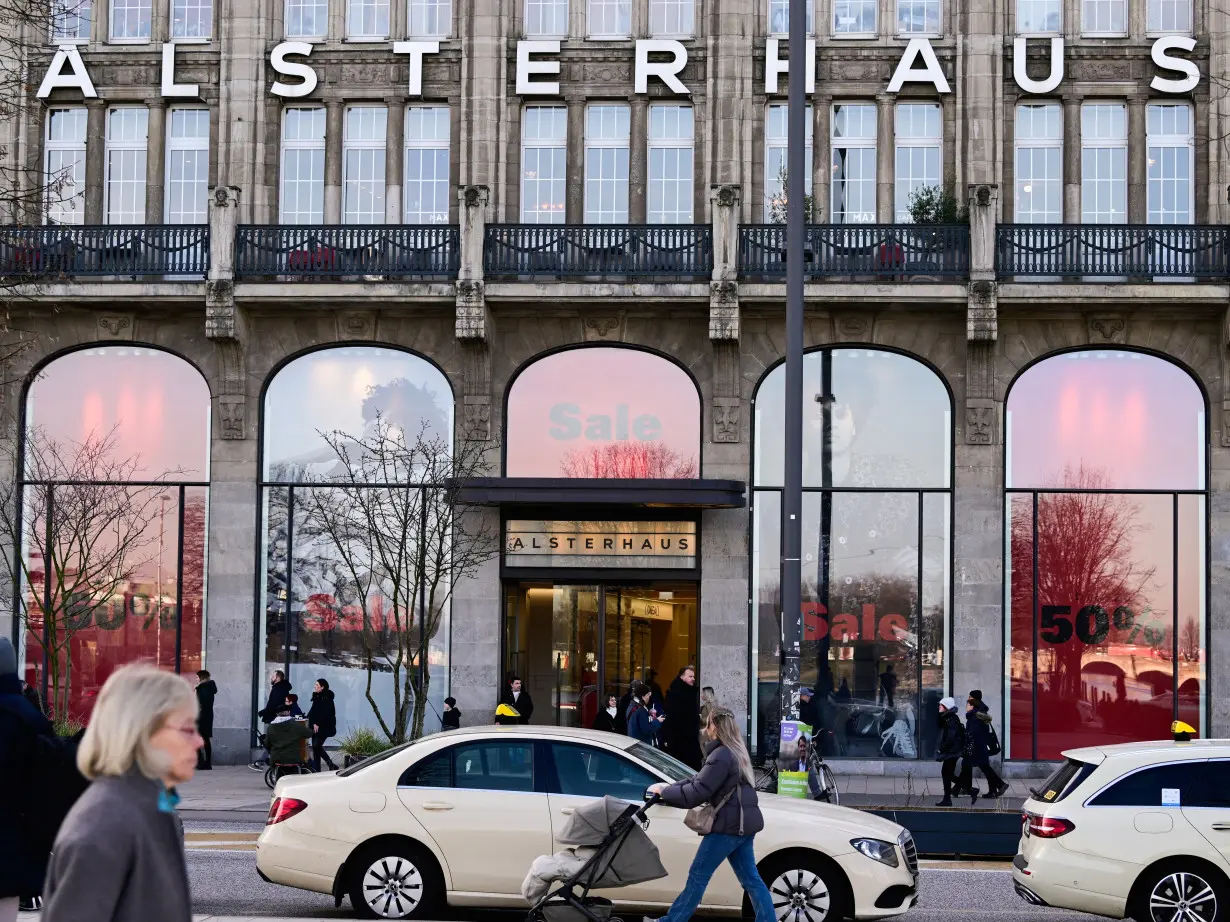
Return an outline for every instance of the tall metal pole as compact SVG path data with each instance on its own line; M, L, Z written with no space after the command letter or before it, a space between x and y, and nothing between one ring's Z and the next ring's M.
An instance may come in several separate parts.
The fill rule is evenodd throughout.
M803 336L804 295L805 179L806 112L805 83L807 46L806 3L796 0L790 3L788 85L787 232L787 271L784 457L781 577L782 643L780 694L783 720L788 717L800 676L801 608Z

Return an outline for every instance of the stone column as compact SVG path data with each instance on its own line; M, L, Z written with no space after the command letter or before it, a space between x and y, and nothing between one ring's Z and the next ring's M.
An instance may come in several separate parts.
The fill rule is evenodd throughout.
M490 191L486 185L470 185L458 190L459 209L460 265L456 287L456 308L455 335L460 340L484 340L489 337L490 317L485 304L483 256L486 224L490 218Z
M151 28L151 44L158 45L170 40L170 6L171 0L156 0L152 5ZM107 0L99 0L98 5L102 5Z
M630 104L629 169L629 219L631 224L642 225L647 222L647 173L648 157L647 148L648 126L648 101L642 97L635 97Z
M895 144L894 121L894 96L884 94L877 96L877 219L880 223L893 224L895 207L894 194L894 156Z
M1147 180L1148 160L1147 137L1147 96L1133 96L1128 101L1128 223L1144 225L1147 221Z
M390 9L390 26L389 39L398 40L408 37L409 31L407 3L403 0L391 0Z
M166 134L167 105L165 100L155 99L150 101L148 108L147 160L146 183L146 211L145 220L147 224L159 224L164 222L165 216L164 206L166 157Z
M740 333L740 315L738 285L739 222L741 211L741 187L736 184L711 185L710 192L714 262L711 283L710 308L710 339L738 341Z
M567 99L567 121L568 155L566 159L566 172L567 180L565 222L571 224L581 224L584 219L584 180L585 160L584 151L585 129L585 99Z
M84 224L95 225L104 223L105 181L105 171L106 103L101 100L92 100L87 102L87 132L85 174Z
M1064 96L1063 101L1063 223L1080 224L1082 215L1081 202L1081 155L1082 147L1081 98L1076 96Z
M387 111L386 140L386 210L385 221L389 224L399 224L403 221L404 181L404 143L405 105L404 98L392 97L386 101Z
M328 225L341 223L342 211L342 188L344 145L344 103L339 100L331 100L326 103L326 129L324 171L324 223Z
M109 0L99 0L91 5L91 43L95 44L107 42L109 38L109 20L110 4Z
M813 199L815 206L813 210L812 223L821 224L829 220L831 176L831 119L832 97L817 95L813 102Z

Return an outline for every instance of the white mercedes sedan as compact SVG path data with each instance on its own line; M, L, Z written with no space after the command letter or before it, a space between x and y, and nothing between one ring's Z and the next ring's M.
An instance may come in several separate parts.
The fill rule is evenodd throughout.
M527 907L519 891L534 858L560 850L555 840L575 806L606 794L640 804L649 785L689 778L693 771L661 752L624 736L594 731L528 726L470 728L437 734L387 752L337 773L280 779L257 850L257 870L266 881L335 896L338 906L347 895L360 918L426 919L443 907ZM755 838L757 860L782 922L828 922L889 917L905 913L917 900L918 861L912 838L903 827L867 813L817 802L760 794L766 829ZM663 912L682 889L700 838L683 824L683 810L659 804L650 807L648 835L658 849L668 877L598 894L613 899L615 912ZM727 915L751 914L740 885L724 863L706 892L701 910Z

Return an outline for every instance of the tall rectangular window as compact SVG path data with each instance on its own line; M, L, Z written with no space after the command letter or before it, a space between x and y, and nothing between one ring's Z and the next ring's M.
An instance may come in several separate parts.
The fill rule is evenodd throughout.
M693 107L676 105L652 105L649 111L648 150L648 224L689 224L693 222L694 152Z
M374 106L353 106L346 109L343 148L343 222L349 224L383 224L385 220L387 108Z
M92 0L53 0L51 9L52 15L51 37L53 42L60 43L89 42L91 36Z
M373 40L386 39L389 35L390 9L390 0L348 0L347 37L354 39L369 39Z
M286 38L324 39L328 33L328 0L285 0L284 13L284 29Z
M940 0L897 0L897 30L899 34L920 35L939 35L941 28L940 18L941 14Z
M151 34L152 0L111 0L110 15L110 41L149 41Z
M895 218L898 223L911 223L910 209L912 197L919 190L925 188L938 188L942 186L942 123L940 106L935 104L902 104L895 108Z
M627 223L629 219L629 162L630 108L626 105L590 105L586 114L585 159L585 223Z
M1183 104L1157 104L1147 106L1146 125L1147 131L1147 211L1149 224L1172 225L1191 224L1194 208L1193 155L1194 144L1191 106Z
M209 110L198 108L175 108L170 111L166 157L165 221L170 224L194 224L207 222L209 143Z
M450 109L446 106L410 106L405 114L404 221L408 224L441 224L448 223L450 183Z
M568 33L568 0L525 0L525 33L527 37L566 37Z
M1015 220L1019 223L1062 223L1062 113L1060 105L1051 103L1019 105L1016 112L1015 204Z
M562 224L565 220L565 205L567 146L567 109L561 106L531 106L526 107L523 114L522 137L521 217L523 223L548 224Z
M108 110L105 143L105 202L106 224L145 224L147 143L148 137L148 109L144 107L116 107Z
M1016 30L1018 34L1059 34L1061 27L1061 0L1017 0L1017 17Z
M409 32L410 38L444 38L452 34L452 0L408 0L409 4L408 12Z
M1192 0L1148 0L1147 15L1147 32L1152 33L1171 33L1190 34L1192 30Z
M833 0L833 35L874 35L876 31L877 0Z
M47 224L84 224L85 159L86 147L87 109L83 107L48 110L45 149L45 207Z
M1083 35L1107 35L1118 36L1127 34L1127 0L1082 0L1081 15L1081 30Z
M630 35L631 0L588 0L587 17L587 35L592 38L601 38L624 39Z
M791 0L769 0L769 32L773 35L785 36L789 34L790 28L790 6ZM806 3L806 21L807 31L809 35L814 33L813 8L813 0L797 0Z
M764 192L764 219L766 223L784 223L787 201L785 182L788 178L788 106L784 104L770 104L766 112ZM806 125L804 187L805 198L812 195L813 138L812 111L808 104L805 115Z
M859 104L838 104L833 106L831 126L832 174L830 213L834 224L875 223L877 218L876 196L877 126L877 111L875 105Z
M281 158L280 222L286 224L319 224L323 221L324 164L326 117L324 108L291 108L284 111Z
M204 39L211 37L212 27L212 0L172 0L171 23L171 38Z
M651 36L660 38L669 37L690 37L694 34L695 0L649 0L649 27Z
M1082 224L1121 224L1127 221L1127 152L1128 138L1126 105L1112 103L1084 104L1081 109L1081 192Z

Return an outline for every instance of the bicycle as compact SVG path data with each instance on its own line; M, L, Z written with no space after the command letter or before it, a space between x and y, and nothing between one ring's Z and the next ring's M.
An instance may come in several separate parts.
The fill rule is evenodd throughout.
M814 773L818 787L810 799L835 805L840 805L840 795L834 774L828 764L824 761L814 749L809 752L807 762L807 772L810 779ZM769 793L777 793L779 771L776 756L766 758L759 767L754 786L758 792Z

